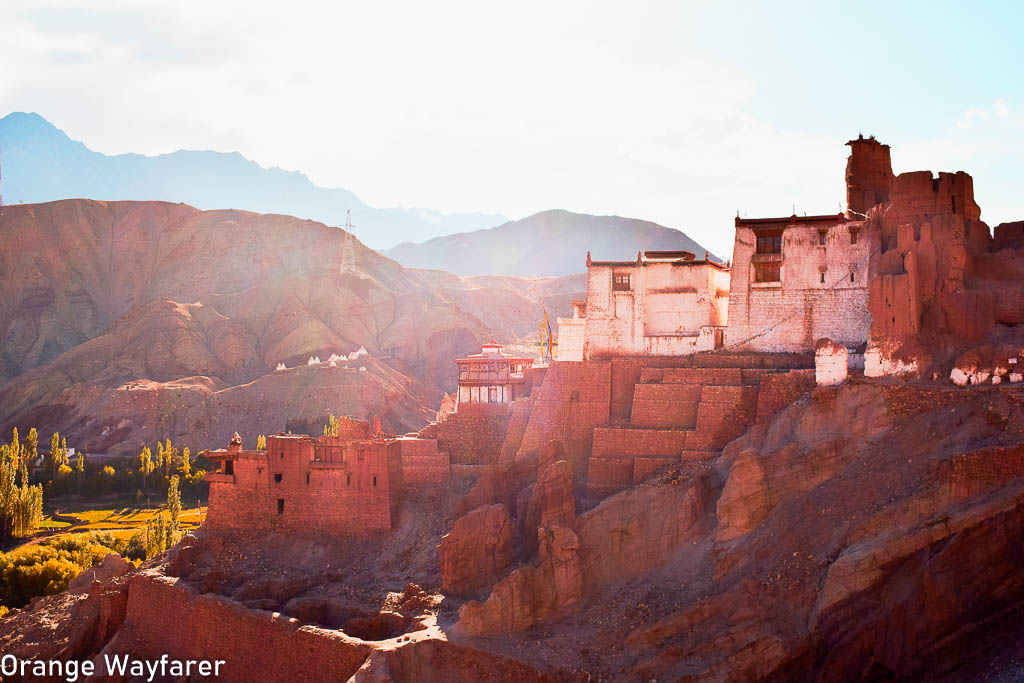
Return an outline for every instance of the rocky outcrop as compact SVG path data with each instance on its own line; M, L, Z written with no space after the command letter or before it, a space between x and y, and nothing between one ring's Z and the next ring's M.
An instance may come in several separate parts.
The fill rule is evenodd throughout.
M454 593L465 593L484 587L496 578L512 561L513 522L507 508L501 504L493 504L475 509L456 520L450 532L442 538L440 549L440 562L443 590Z
M134 566L115 553L110 553L98 563L92 567L83 571L70 582L66 590L70 593L78 593L89 592L93 582L107 583L134 570Z
M520 527L523 532L525 541L530 548L536 548L538 540L538 528L550 526L556 521L572 528L576 515L576 506L573 490L572 472L568 463L562 459L548 465L539 475L537 484L528 488L528 499L524 509L520 515Z
M482 603L472 601L464 605L459 612L458 630L468 635L476 635L520 631L548 619L576 603L582 597L584 581L579 539L571 528L558 522L548 527L540 527L539 534L540 560L538 565L519 568L495 585L486 601Z

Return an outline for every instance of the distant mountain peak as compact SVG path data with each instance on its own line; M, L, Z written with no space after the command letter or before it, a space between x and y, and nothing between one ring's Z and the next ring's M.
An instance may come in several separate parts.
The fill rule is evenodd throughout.
M617 216L600 216L573 212L563 209L550 209L491 228L438 237L419 243L404 243L382 253L409 267L446 271L462 275L512 275L530 277L562 276L585 271L586 252L591 251L594 258L611 260L634 257L641 250L685 250L702 255L707 250L681 231L659 225L654 222Z
M238 208L260 213L291 215L337 226L344 225L346 211L351 211L358 237L373 248L386 248L408 240L422 241L431 237L493 226L508 220L497 214L446 214L423 208L375 208L364 203L348 189L318 187L302 172L262 166L236 151L183 150L151 156L136 154L104 155L71 138L38 113L13 112L0 119L0 163L3 169L3 195L6 203L39 203L74 197L85 197L105 201L128 200L153 200L184 203L203 209Z

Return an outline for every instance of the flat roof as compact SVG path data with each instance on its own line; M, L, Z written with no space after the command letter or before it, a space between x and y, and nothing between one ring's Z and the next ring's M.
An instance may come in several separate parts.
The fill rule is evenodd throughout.
M735 219L735 227L746 227L755 229L759 227L775 227L796 224L835 223L845 223L847 220L844 213L809 216L800 216L794 215L787 217L749 218L741 218L737 216Z

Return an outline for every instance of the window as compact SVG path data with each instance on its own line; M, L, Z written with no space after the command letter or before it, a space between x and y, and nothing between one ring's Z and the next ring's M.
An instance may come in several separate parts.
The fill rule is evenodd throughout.
M851 271L850 274L850 282L854 282L855 280L855 271Z
M377 477L375 474L372 479L373 484L374 488L377 484Z
M357 460L361 461L365 460L366 449L365 448L361 448L357 450Z
M630 275L628 274L617 273L613 275L613 280L612 287L613 291L628 291L631 289L630 280Z
M755 282L781 282L781 263L761 263L755 265Z
M283 498L277 498L277 514L282 515L284 511L284 502L285 502Z
M283 459L285 454L284 455L284 451L281 451L280 454L280 459Z
M310 473L306 473L305 478L306 480L306 484L309 485L310 481Z
M346 473L346 485L349 486L351 485L351 475L350 473Z
M782 235L781 231L758 233L756 247L756 253L761 254L781 254Z
M825 282L825 275L823 271L821 274L820 272L820 283L824 284Z
M223 473L229 475L233 475L233 460L224 460L223 463Z
M858 241L858 231L855 229L851 229L850 234L850 241L851 245L856 245Z
M819 245L824 246L826 243L826 239L827 233L824 231L819 231Z
M274 474L274 479L275 483L281 483L283 476L281 473L276 473L278 474Z

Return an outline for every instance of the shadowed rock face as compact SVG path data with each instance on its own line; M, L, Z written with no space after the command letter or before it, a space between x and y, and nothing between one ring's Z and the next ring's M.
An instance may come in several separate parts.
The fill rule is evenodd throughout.
M242 414L273 397L279 411L226 429L266 432L284 428L287 419L347 411L360 418L380 413L388 430L403 431L422 425L454 378L453 359L495 334L528 333L534 328L543 301L554 314L566 310L581 286L580 278L529 282L516 278L465 279L438 272L408 270L353 240L354 269L342 268L345 232L310 221L230 210L202 212L180 203L68 200L44 204L7 206L0 217L0 341L0 426L31 423L42 431L58 429L92 452L116 450L119 443L168 436L204 447L221 434L205 427L221 405ZM272 373L278 363L304 367L308 357L350 353L364 346L372 357L339 364L337 376L367 366L366 374L342 379L322 373ZM195 413L182 420L179 411Z

